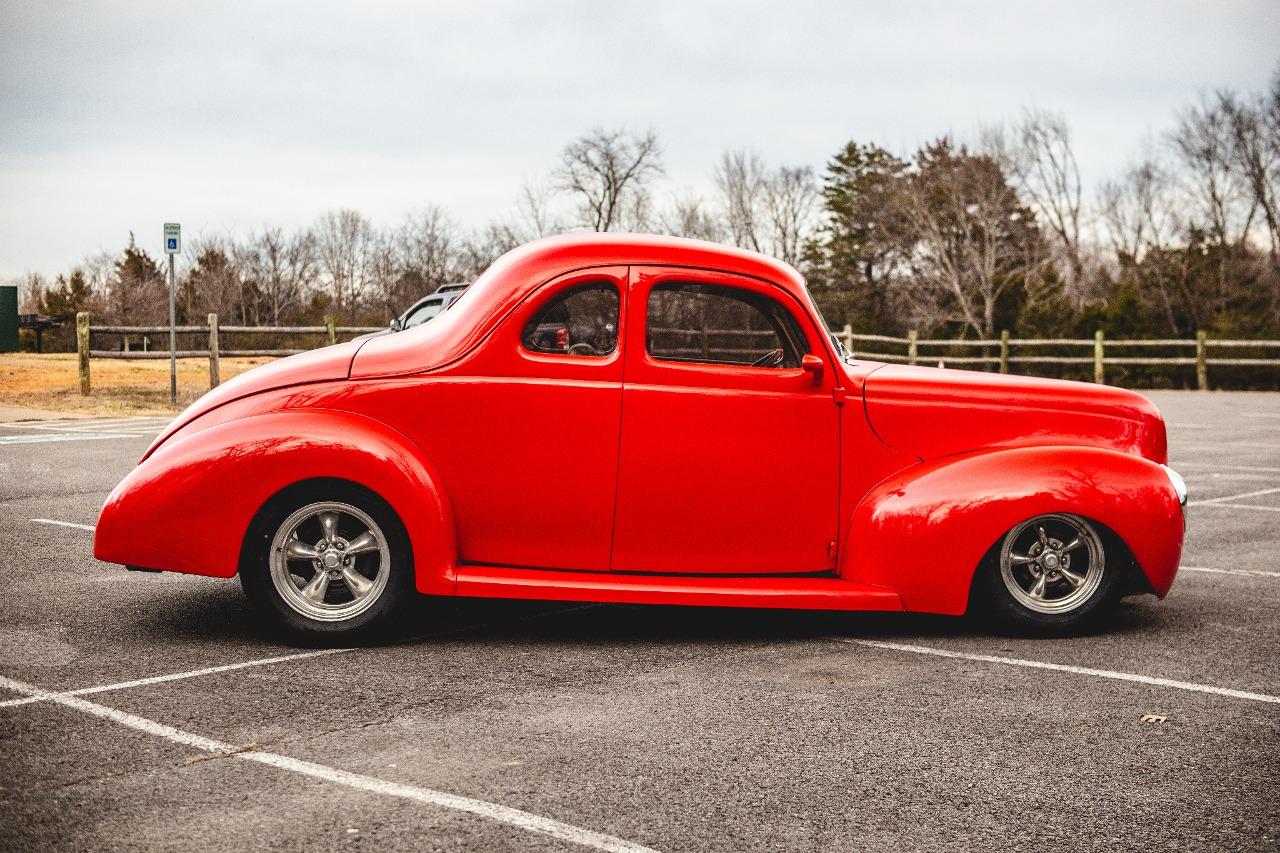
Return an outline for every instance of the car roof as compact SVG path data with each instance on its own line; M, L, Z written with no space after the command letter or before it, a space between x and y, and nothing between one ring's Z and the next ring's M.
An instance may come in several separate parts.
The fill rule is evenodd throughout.
M471 287L472 291L492 288L494 279L500 279L507 283L523 281L528 283L530 290L556 275L578 269L596 266L623 265L684 266L725 271L766 279L792 291L800 298L806 297L803 279L795 269L786 263L762 254L718 243L670 236L606 232L562 235L537 240L514 249L499 258Z
M449 311L402 334L373 340L355 358L352 375L387 375L421 360L401 358L429 341L439 363L445 363L471 349L517 304L552 278L578 270L611 266L670 266L723 271L766 280L784 290L816 314L802 277L793 267L764 255L720 244L677 237L609 232L562 235L538 240L513 249L499 258L464 292Z

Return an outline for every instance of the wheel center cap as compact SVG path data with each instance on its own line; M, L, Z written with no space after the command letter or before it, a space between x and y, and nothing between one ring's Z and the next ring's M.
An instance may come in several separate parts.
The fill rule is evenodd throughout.
M1059 556L1055 553L1050 552L1042 557L1042 562L1046 569L1054 569L1058 568L1060 561Z
M329 569L335 569L339 565L340 559L339 555L334 552L325 552L322 557L322 561L324 566Z

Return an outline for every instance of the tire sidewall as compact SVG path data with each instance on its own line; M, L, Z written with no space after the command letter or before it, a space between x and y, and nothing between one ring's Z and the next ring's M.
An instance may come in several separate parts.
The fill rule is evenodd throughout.
M355 484L339 480L319 480L296 485L280 492L264 505L251 524L242 548L239 572L242 586L255 607L295 639L306 639L368 637L391 627L396 616L413 593L413 562L410 542L402 522L389 504L374 492ZM272 540L281 524L298 508L321 501L339 501L361 509L375 521L387 540L390 555L387 585L373 605L353 617L339 621L317 620L301 614L287 604L271 579L270 552Z
M1000 562L1002 545L1011 531L1001 536L985 556L977 574L975 589L978 613L998 628L1010 633L1022 635L1063 635L1078 632L1096 622L1118 598L1120 569L1117 551L1109 531L1091 519L1076 515L1092 527L1099 538L1105 559L1102 577L1092 596L1070 611L1059 613L1043 613L1029 609L1015 599L1002 578ZM1070 513L1042 513L1041 515L1074 515Z

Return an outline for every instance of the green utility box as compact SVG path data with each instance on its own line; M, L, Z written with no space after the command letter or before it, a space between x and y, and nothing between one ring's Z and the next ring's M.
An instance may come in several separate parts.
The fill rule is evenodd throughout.
M19 347L18 295L16 286L0 286L0 352L17 352Z

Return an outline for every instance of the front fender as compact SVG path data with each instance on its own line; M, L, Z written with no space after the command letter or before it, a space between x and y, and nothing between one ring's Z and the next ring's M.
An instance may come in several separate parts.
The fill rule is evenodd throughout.
M348 412L314 409L279 412L234 420L185 436L180 434L161 445L113 490L102 510L95 532L94 557L107 562L219 577L236 575L242 541L256 512L277 492L298 482L315 478L344 478L376 492L392 506L406 527L413 550L417 589L425 593L450 594L454 592L457 546L453 510L434 470L418 448L398 432L373 419Z
M895 588L908 610L958 615L966 611L973 574L988 551L1009 529L1027 518L1050 512L1074 513L1102 523L1123 540L1156 594L1162 598L1170 588L1179 563L1183 539L1183 520L1180 502L1168 478L1157 464L1134 455L1087 447L1038 447L981 452L937 460L907 468L875 487L855 508L840 573L846 579Z

